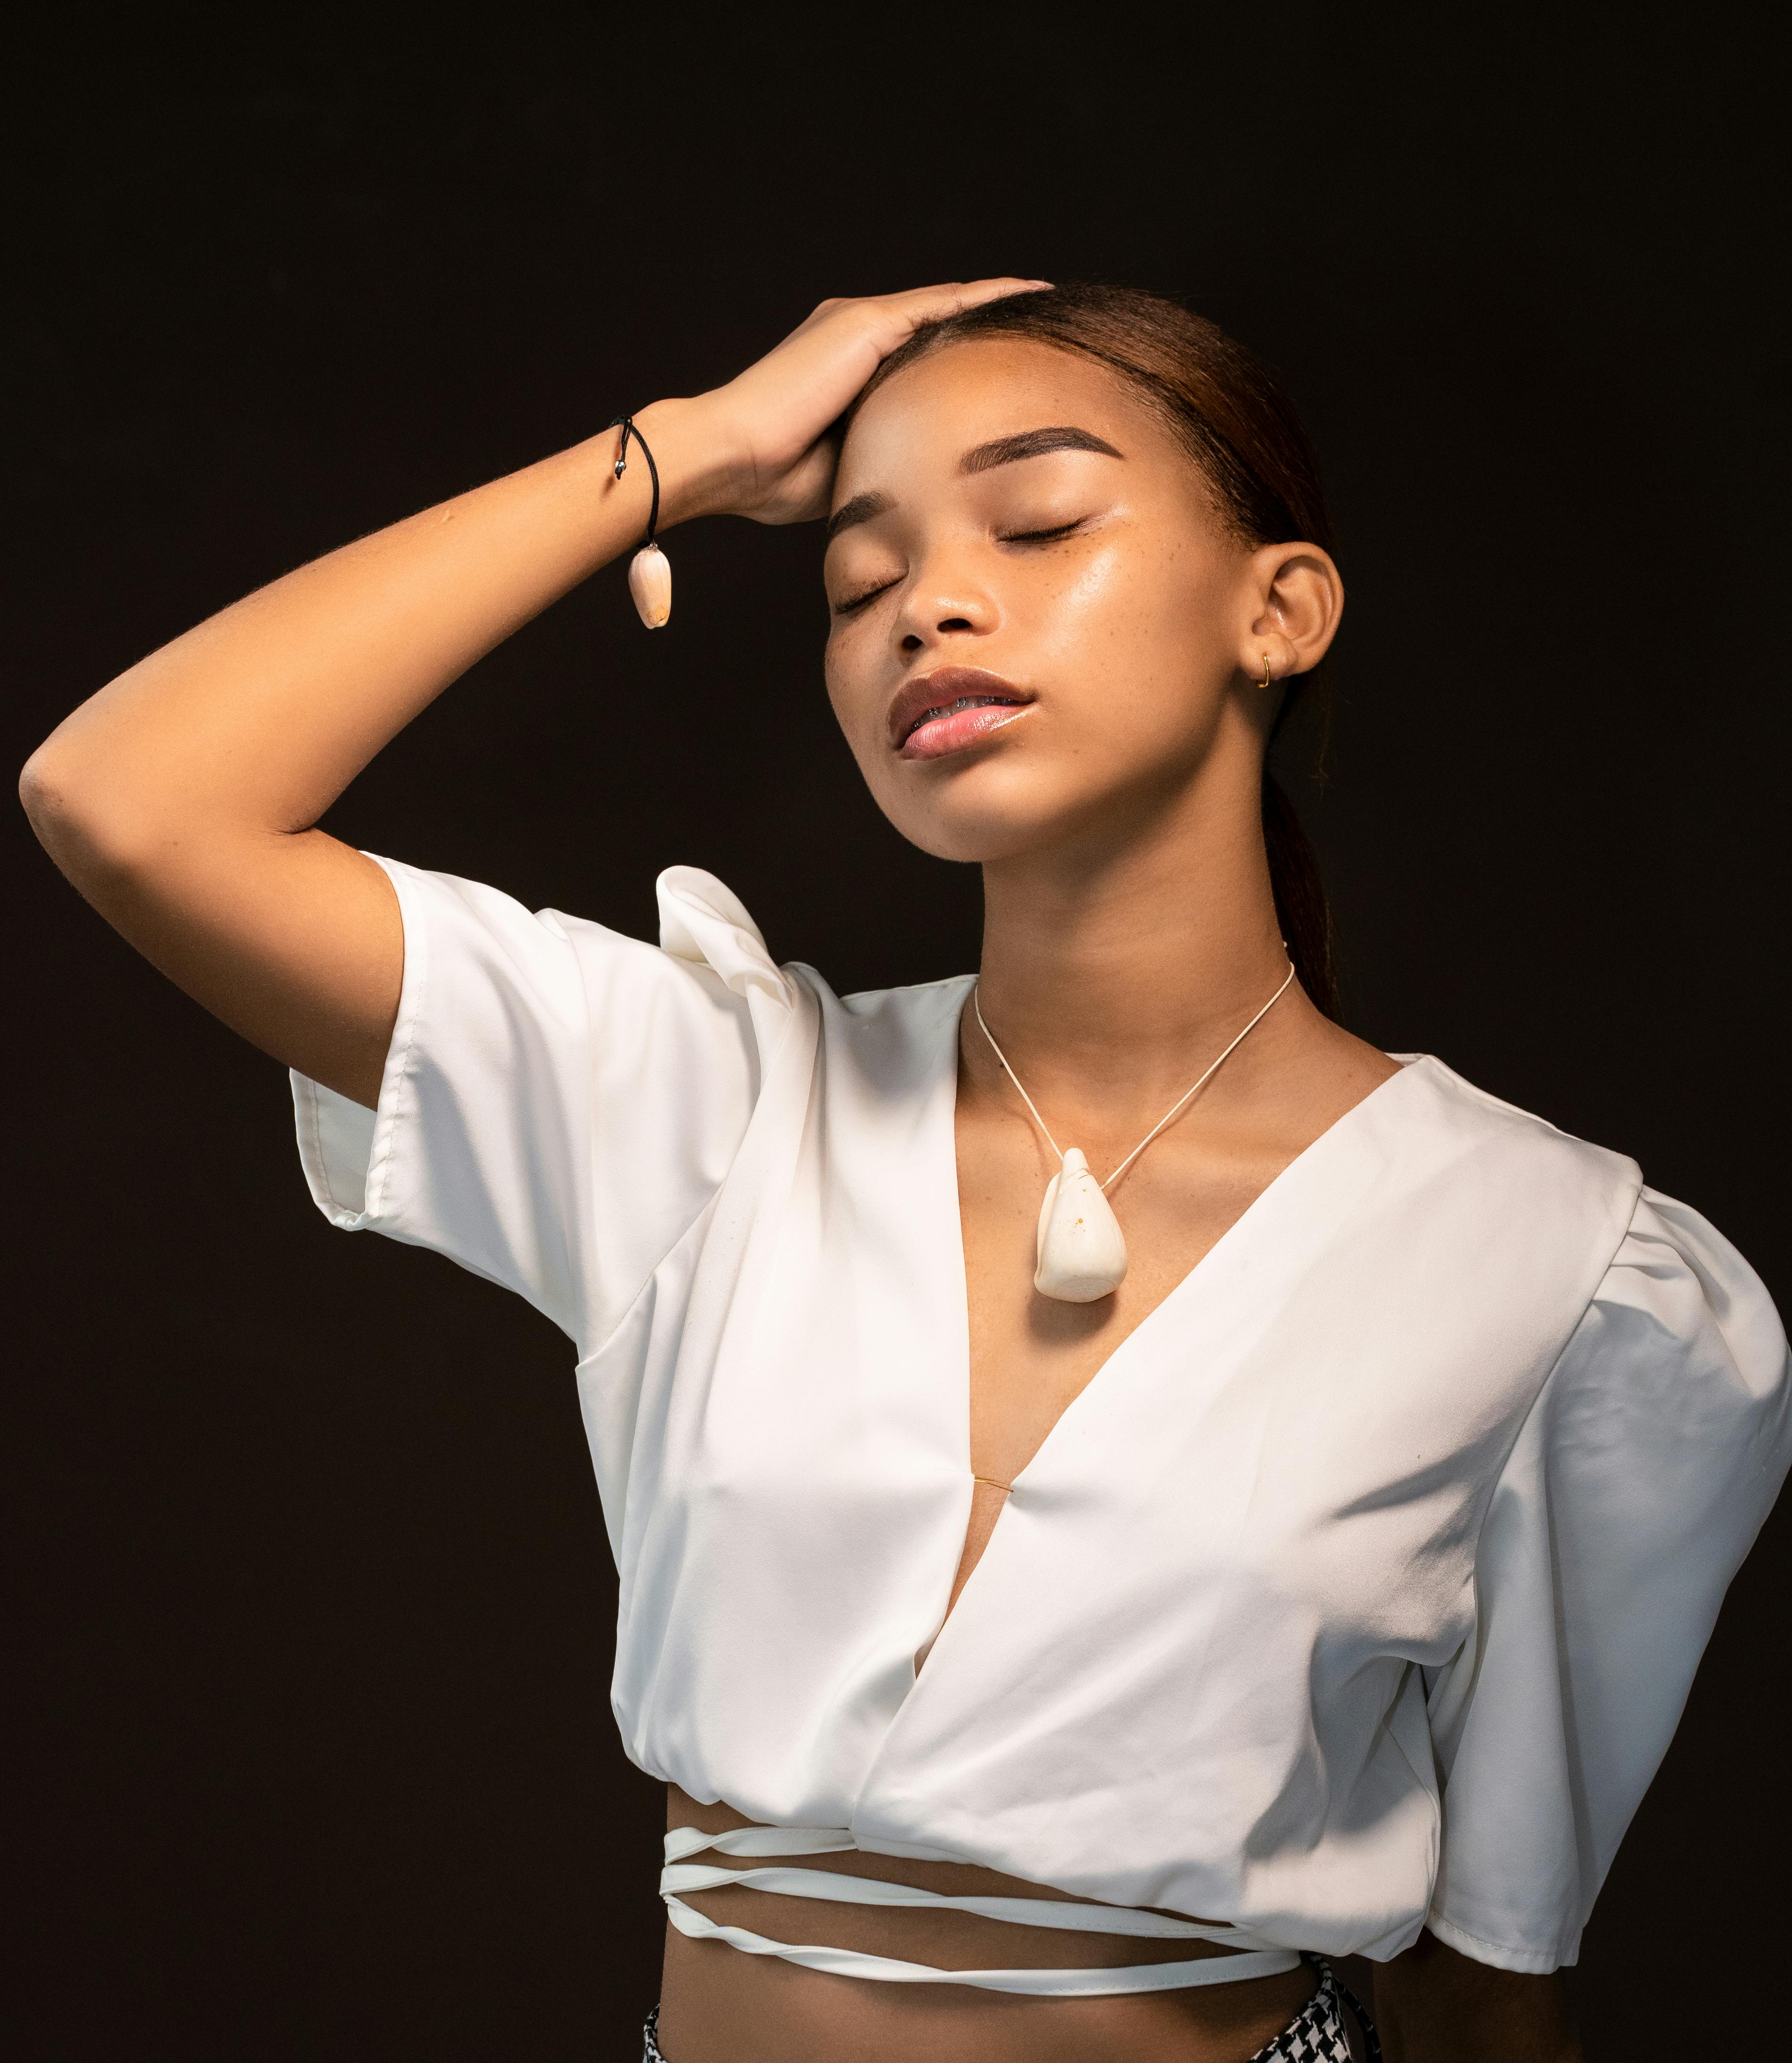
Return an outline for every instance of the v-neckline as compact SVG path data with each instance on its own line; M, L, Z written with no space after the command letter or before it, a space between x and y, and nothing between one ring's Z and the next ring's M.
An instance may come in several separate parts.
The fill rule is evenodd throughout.
M962 1603L963 1595L986 1558L1013 1493L1056 1445L1064 1422L1105 1382L1114 1366L1143 1336L1155 1336L1166 1313L1188 1301L1215 1257L1232 1245L1272 1195L1284 1190L1322 1147L1396 1084L1406 1080L1427 1058L1426 1055L1386 1055L1400 1064L1399 1072L1380 1082L1331 1122L1276 1172L1155 1305L1107 1353L1055 1419L1029 1459L1009 1481L1009 1494L977 1562L928 1643L928 1650ZM966 1475L970 1476L971 1384L969 1281L958 1176L956 1124L960 1071L961 1020L975 985L975 976L966 976L955 1007L947 1013L947 1044L941 1060L950 1070L946 1091L938 1099L944 1114L943 1154L951 1204L946 1239L955 1253L956 1377L953 1389L961 1418L960 1452Z

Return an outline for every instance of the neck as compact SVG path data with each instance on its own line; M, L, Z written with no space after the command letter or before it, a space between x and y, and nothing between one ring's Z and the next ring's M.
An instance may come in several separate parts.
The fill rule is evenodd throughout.
M1036 1097L1065 1089L1087 1097L1091 1083L1120 1074L1136 1090L1156 1091L1187 1079L1203 1056L1218 1052L1274 991L1288 971L1265 858L1256 784L1236 781L1204 795L1199 780L1143 823L984 867L985 929L979 996L991 1029Z

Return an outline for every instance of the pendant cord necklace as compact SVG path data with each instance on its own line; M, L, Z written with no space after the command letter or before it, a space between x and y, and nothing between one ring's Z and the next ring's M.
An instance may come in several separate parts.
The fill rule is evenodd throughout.
M1287 975L1272 995L1194 1084L1099 1187L1104 1193L1144 1150L1175 1119L1282 995L1296 975L1291 959ZM973 1003L978 1023L1001 1066L1015 1087L1050 1146L1063 1163L1067 1158L989 1028L980 1009L980 980L973 991Z

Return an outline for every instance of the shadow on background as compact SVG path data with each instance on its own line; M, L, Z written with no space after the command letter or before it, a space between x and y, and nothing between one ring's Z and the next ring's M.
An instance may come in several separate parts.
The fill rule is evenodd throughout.
M6 131L19 302L6 337L15 423L4 721L14 765L75 701L201 615L341 541L586 435L624 408L722 380L830 295L1007 271L1179 291L1282 368L1327 457L1351 594L1325 786L1296 739L1292 771L1336 894L1352 1027L1639 1158L1650 1181L1705 1209L1787 1297L1783 663L1774 609L1787 388L1758 293L1770 111L1743 9L1724 28L1628 22L1621 41L1339 27L1330 10L1185 16L1175 46L925 16L869 17L854 49L776 18L620 31L609 14L563 6L487 18L236 22L74 16L56 59L16 71ZM160 981L60 883L16 814L6 822L14 1188L7 1430L16 2055L623 2057L657 1984L658 1794L621 1756L606 1704L614 1586L563 1338L520 1303L419 1252L331 1234L304 1199L283 1076ZM642 634L614 566L483 663L371 768L328 821L355 842L651 935L656 870L700 863L741 894L780 955L813 961L842 990L937 976L974 963L975 879L905 847L864 796L822 698L818 537L720 521L679 535L674 625ZM1751 2041L1786 1932L1783 1514L1736 1585L1677 1742L1612 1876L1575 1978L1590 2057L1645 2060Z

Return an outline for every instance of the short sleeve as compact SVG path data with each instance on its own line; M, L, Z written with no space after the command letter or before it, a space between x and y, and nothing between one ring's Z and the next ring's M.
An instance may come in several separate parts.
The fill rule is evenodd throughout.
M1623 1835L1670 1741L1726 1589L1773 1504L1787 1468L1789 1426L1786 1337L1764 1286L1740 1254L1694 1210L1645 1188L1609 1269L1529 1414L1487 1507L1476 1559L1476 1628L1463 1651L1429 1681L1432 1731L1444 1788L1440 1872L1428 1925L1442 1940L1481 1961L1515 1971L1545 1972L1576 1960L1581 1933Z
M723 1182L754 1108L763 1040L775 1032L785 986L750 919L722 884L691 869L673 870L660 883L667 946L658 947L548 910L535 914L494 888L381 859L401 905L405 956L401 999L376 1110L369 1111L295 1072L293 1086L301 1160L314 1200L333 1224L426 1247L522 1295L588 1351L607 1337L664 1256L696 1220Z

